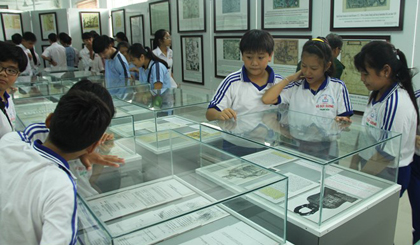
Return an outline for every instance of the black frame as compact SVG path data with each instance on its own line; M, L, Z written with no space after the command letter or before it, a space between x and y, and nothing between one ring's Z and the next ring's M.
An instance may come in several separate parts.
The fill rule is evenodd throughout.
M195 84L204 85L205 81L204 80L204 57L203 35L183 35L185 36L180 36L181 46L181 55L182 73L182 81L185 82ZM201 84L200 82L190 81L185 79L184 72L184 61L183 38L198 38L200 39L201 47Z
M247 27L246 29L242 29L238 30L239 29L231 30L217 30L216 27L216 4L217 0L214 0L213 22L214 30L215 33L224 33L243 32L241 33L248 31L250 28L250 1L248 0L246 0L247 12ZM239 0L242 2L244 2L244 0Z
M125 13L125 9L118 9L120 10L115 10L111 11L111 21L112 31L112 35L114 38L116 34L115 32L114 23L113 19L114 21L114 13L117 12L121 12L122 10L123 26L124 34L126 34L126 26Z
M399 25L396 27L348 27L342 28L344 27L336 28L334 26L334 0L331 0L330 9L330 30L333 31L384 31L390 31L403 30L404 9L405 5L405 0L399 0L400 2L399 17Z
M313 1L311 0L309 0L309 14L308 19L309 17L308 23L308 27L296 28L295 27L291 28L265 28L264 25L264 6L265 0L262 0L261 10L261 21L262 29L265 30L278 30L297 31L311 31L312 29L312 9Z
M223 79L227 76L219 75L217 73L217 39L240 39L243 37L241 36L214 36L214 73L216 78L223 78ZM240 52L239 48L238 51L239 52ZM232 72L234 72L233 70Z
M180 12L179 6L179 2L185 0L177 0L177 23L178 33L183 33L192 32L190 33L199 32L206 32L206 13L206 1L204 0L202 0L203 2L203 15L204 13L203 19L204 25L204 29L188 30L180 30L179 12Z
M99 33L97 34L102 35L101 21L101 17L100 12L88 11L82 11L84 12L79 12L80 23L81 29L81 31L82 35L85 31L83 29L83 14L96 14L98 15L99 27Z
M302 39L302 40L304 39L308 41L312 39L313 37L310 35L273 35L274 43L275 41L275 39ZM274 63L274 60L273 60L272 59L272 63ZM275 49L275 47L273 50L274 53ZM299 58L298 63L300 60ZM296 65L298 64L297 62ZM273 58L274 59L274 56Z
M170 1L168 0L161 0L163 1L152 2L154 3L149 3L149 14L150 28L150 32L153 37L154 34L152 26L153 22L152 24L152 5L161 4L165 2L168 4L168 10L169 30L167 31L171 32L172 27L171 26L171 20Z
M44 36L43 30L42 17L40 16L47 15L53 14L55 19L55 29L56 29L54 33L58 35L59 33L57 17L57 13L55 12L49 12L47 13L39 13L39 18L41 33L41 40L44 41L48 41L48 35L45 39Z
M131 46L134 42L133 41L133 34L132 19L137 18L141 18L142 24L141 29L142 27L142 31L143 35L142 33L143 39L142 43L144 46L145 42L145 37L144 33L145 35L144 28L144 16L142 15L137 15L133 16L130 16L130 32Z
M4 12L0 13L2 21L2 26L4 39L5 41L9 41L11 40L11 36L10 39L7 39L5 24L4 18L3 16L4 14L13 15L19 15L20 19L21 32L22 36L24 32L23 31L23 22L21 13L11 13Z

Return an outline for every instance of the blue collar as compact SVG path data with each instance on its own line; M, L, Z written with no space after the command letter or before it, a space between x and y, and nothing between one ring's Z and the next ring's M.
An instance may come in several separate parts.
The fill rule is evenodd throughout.
M328 83L329 77L330 76L326 75L326 78L318 89L319 90L315 91L311 89L310 90L310 86L309 84L306 80L305 78L303 82L304 88L305 89L309 89L313 94L314 95L315 95L320 91L324 89L327 85Z
M269 65L268 67L267 65L266 70L269 74L269 77L267 83L274 83L275 75L273 70ZM242 73L243 81L246 82L252 82L247 75L246 69L244 65L242 68Z
M34 143L34 149L41 153L41 157L42 156L52 161L53 161L59 165L59 167L69 174L71 177L72 175L69 169L70 169L68 162L58 154L56 153L52 150L42 145L42 143L40 140L36 140Z
M6 108L8 108L9 103L8 102L8 98L9 100L10 96L5 90L4 95L4 97L5 101L3 101L3 102Z
M372 100L372 103L373 105L379 102L381 102L387 98L390 93L393 93L391 92L395 89L394 88L398 86L398 82L396 82L389 88L388 88L378 101L375 101L375 99Z

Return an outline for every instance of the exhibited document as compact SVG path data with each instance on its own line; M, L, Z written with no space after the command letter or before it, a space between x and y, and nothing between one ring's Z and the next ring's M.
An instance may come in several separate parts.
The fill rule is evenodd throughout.
M247 160L260 165L264 167L269 168L295 160L296 158L288 154L273 150L269 149L264 151L263 151L245 156L243 158Z
M334 186L334 188L338 189L357 197L364 199L369 197L382 190L378 187L370 184L365 183L361 181L338 174L326 178L324 183L329 186Z

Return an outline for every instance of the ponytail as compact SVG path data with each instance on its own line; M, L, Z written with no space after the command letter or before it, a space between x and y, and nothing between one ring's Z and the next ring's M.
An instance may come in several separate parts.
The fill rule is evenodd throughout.
M137 43L131 46L128 51L129 55L136 58L140 58L142 54L143 55L147 58L156 62L162 63L165 67L169 69L167 62L157 57L149 47L143 47L141 44Z

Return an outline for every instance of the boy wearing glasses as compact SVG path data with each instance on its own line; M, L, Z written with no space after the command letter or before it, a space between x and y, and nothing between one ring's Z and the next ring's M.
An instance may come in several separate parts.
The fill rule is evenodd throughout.
M0 53L0 99L1 97L0 106L1 111L0 116L0 138L7 133L13 131L16 118L16 114L13 101L11 97L6 91L13 86L17 78L21 72L25 71L28 61L24 52L21 48L13 44L7 43L0 41L0 50L3 50Z

